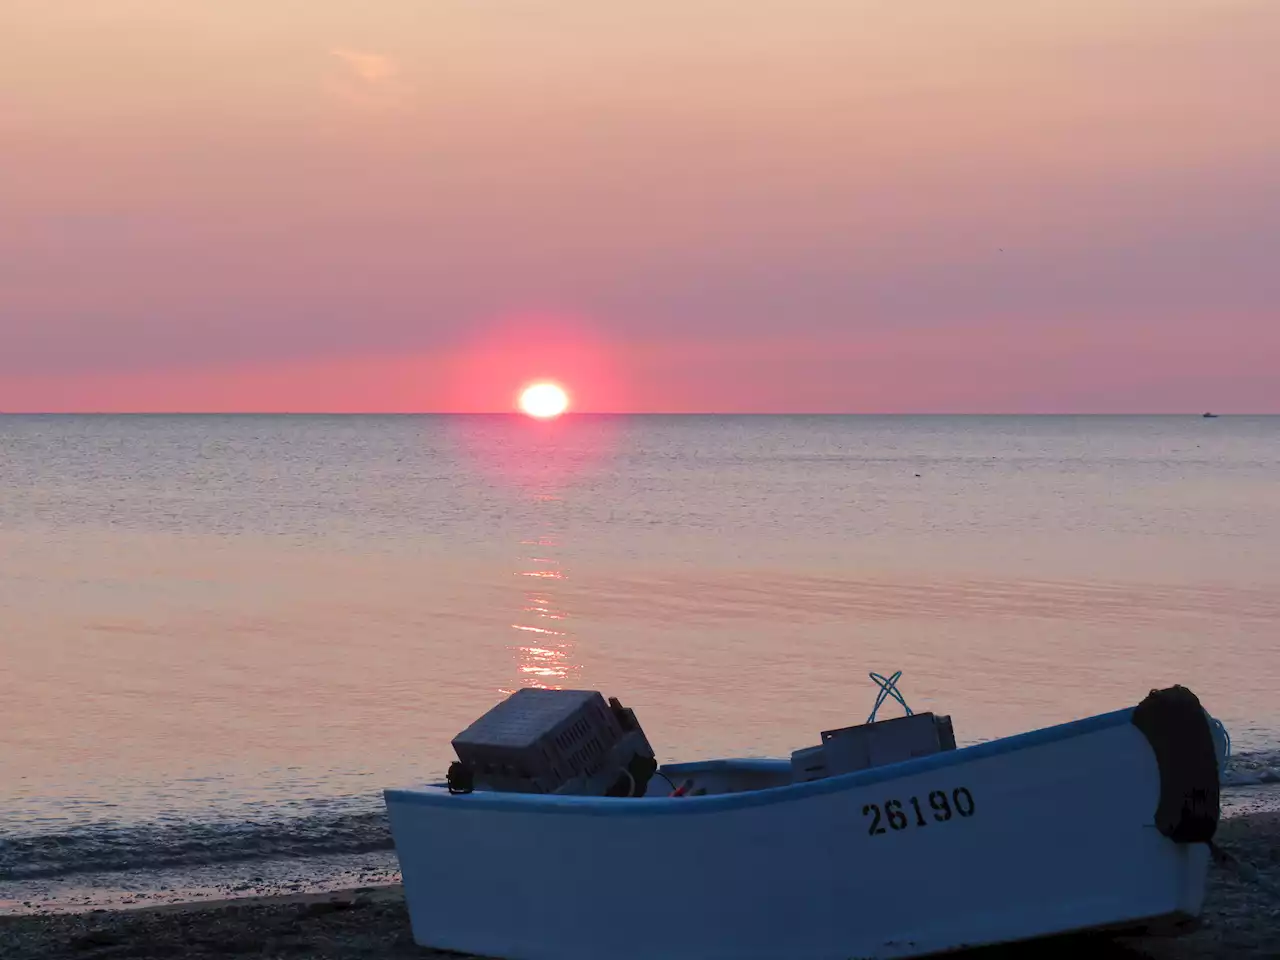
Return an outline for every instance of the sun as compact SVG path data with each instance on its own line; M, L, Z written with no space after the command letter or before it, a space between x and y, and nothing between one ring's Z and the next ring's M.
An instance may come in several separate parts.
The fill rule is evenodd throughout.
M567 410L569 405L569 397L565 390L557 384L550 382L538 382L525 387L520 394L518 402L520 410L532 417L540 419L549 419L559 416Z

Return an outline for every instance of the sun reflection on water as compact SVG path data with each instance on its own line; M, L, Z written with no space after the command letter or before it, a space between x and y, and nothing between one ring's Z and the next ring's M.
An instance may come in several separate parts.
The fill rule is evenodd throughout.
M563 501L559 496L541 493L534 498L539 505L541 535L520 541L521 553L515 575L526 579L519 616L510 626L516 635L511 647L521 686L560 689L570 686L581 673L581 665L575 658L575 641L569 625L570 615L564 608L554 584L568 579L557 554L561 542L548 513ZM515 691L503 689L502 693L509 694Z
M513 576L519 578L519 601L506 646L516 662L518 685L558 689L581 685L583 669L577 658L571 613L562 605L569 572L564 568L563 532L570 528L567 498L599 476L614 454L620 421L612 417L567 415L538 421L524 416L468 416L449 420L451 435L459 453L479 484L477 495L489 502L498 501L508 516L519 519ZM514 689L498 688L503 695L514 693Z

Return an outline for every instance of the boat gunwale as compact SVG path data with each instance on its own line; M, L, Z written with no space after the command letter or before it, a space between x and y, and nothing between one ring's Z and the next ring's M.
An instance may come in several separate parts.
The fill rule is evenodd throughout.
M451 795L444 787L390 788L383 790L385 803L417 806L453 806L456 810L507 811L588 816L633 816L714 813L794 801L916 775L1065 740L1130 723L1135 707L1130 707L913 759L811 781L730 793L692 797L641 797L629 798L485 791ZM659 767L663 773L712 769L743 764L778 766L790 762L777 758L718 759L681 762Z

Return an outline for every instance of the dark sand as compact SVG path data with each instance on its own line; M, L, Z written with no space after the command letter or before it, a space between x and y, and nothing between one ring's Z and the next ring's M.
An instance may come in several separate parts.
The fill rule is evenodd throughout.
M32 960L132 958L136 960L191 957L230 960L273 958L395 959L456 956L414 946L399 887L366 887L334 894L297 895L46 916L0 917L0 960ZM1200 929L1178 938L1113 941L1075 940L1019 946L968 954L985 958L1079 957L1139 960L1280 960L1280 814L1268 813L1235 817L1223 822L1218 838L1220 845L1244 863L1244 867L1216 864L1211 868L1209 893ZM660 929L647 933L660 942Z

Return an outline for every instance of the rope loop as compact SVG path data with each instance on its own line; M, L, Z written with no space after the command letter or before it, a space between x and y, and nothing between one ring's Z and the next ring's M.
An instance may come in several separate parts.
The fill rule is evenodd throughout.
M903 672L899 669L887 679L876 671L869 674L871 680L876 683L880 690L867 723L875 722L878 711L887 698L891 697L902 706L907 716L912 716L913 712L897 687L897 683Z

